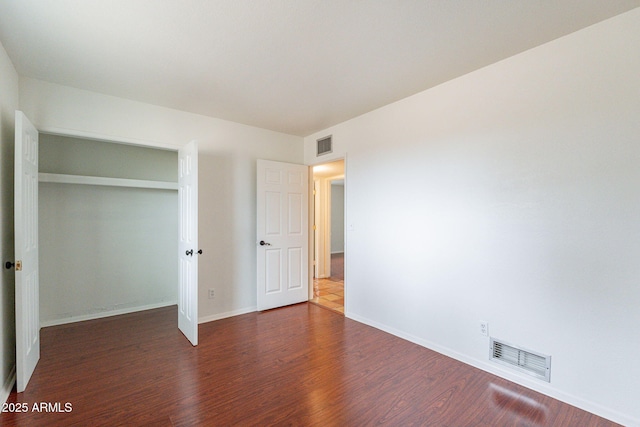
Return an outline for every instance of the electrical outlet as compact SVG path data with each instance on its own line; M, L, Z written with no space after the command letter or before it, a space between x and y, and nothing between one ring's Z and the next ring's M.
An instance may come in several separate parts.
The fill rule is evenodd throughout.
M209 289L208 298L211 299L215 298L215 290L213 289Z
M488 322L484 321L480 321L480 333L484 336L489 336L488 329Z

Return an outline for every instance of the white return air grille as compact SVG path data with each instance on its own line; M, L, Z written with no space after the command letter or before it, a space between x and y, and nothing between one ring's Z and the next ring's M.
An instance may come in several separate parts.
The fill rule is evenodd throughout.
M490 359L496 362L513 368L533 376L544 380L550 383L550 371L551 357L537 353L509 344L491 338L491 348Z
M332 135L325 137L317 140L317 157L321 155L327 154L332 152Z

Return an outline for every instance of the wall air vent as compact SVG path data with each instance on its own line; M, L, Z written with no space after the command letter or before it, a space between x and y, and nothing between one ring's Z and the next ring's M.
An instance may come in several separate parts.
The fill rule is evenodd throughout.
M327 154L332 152L332 135L325 137L317 140L317 157L322 155Z
M491 338L490 345L490 360L499 363L541 379L550 382L550 371L551 357L534 352L503 342Z

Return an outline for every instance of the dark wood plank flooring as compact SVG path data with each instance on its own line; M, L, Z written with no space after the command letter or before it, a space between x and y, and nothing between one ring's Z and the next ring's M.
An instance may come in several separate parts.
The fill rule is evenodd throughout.
M588 413L314 305L306 303L260 313L253 313L199 325L200 346L193 348L177 329L177 310L173 307L42 329L42 358L25 393L10 395L8 403L27 403L28 413L1 413L1 426L255 426L278 425L301 426L362 426L373 425L406 426L610 426L614 424ZM31 409L42 402L65 411L65 404L71 404L71 412L35 412Z

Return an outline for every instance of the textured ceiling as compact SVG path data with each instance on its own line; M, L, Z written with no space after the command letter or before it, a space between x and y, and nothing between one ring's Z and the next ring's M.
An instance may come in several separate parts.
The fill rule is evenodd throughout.
M640 6L639 0L218 0L0 0L0 39L20 75L69 86L229 120L296 135L305 136L626 11Z

